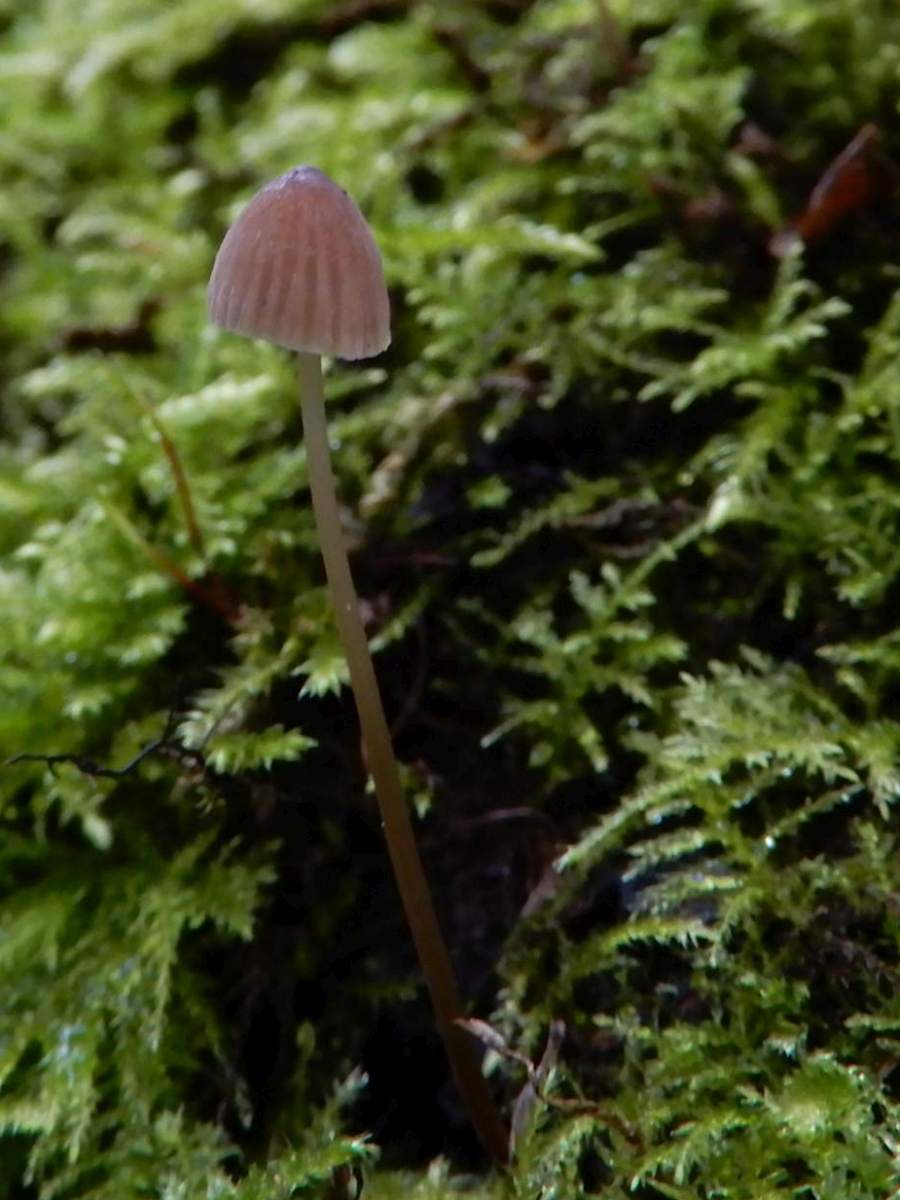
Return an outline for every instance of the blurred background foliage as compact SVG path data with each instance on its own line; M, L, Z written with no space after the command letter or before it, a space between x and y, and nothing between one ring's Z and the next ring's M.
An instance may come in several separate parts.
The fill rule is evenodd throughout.
M34 755L0 770L0 1191L14 1200L351 1197L363 1170L372 1197L513 1193L522 1197L885 1198L900 1185L898 898L900 320L897 208L900 9L890 0L473 0L0 0L0 756ZM379 361L329 369L335 455L361 596L425 854L471 1011L495 1028L485 1066L508 1113L527 1078L520 1057L539 1060L554 1020L568 1032L540 1094L517 1108L516 1161L507 1181L487 1178L445 1076L380 842L313 534L291 364L284 352L213 330L205 320L205 279L225 227L259 184L301 161L318 165L354 194L377 232L393 300L394 345Z

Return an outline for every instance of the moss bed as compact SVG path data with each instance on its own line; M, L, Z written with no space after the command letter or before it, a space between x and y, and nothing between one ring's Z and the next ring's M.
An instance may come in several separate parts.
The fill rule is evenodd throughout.
M366 1197L696 1200L885 1200L900 1188L900 631L900 238L900 7L886 0L0 0L0 760L26 755L0 769L0 1195L15 1200L351 1200L364 1178ZM283 351L210 328L204 305L209 266L227 224L259 184L302 161L318 165L356 197L382 246L394 316L394 343L378 360L331 366L325 379L353 564L427 868L472 1016L488 1024L485 1070L517 1137L509 1174L488 1170L452 1091L388 868L313 532L292 367ZM525 1114L526 1068L564 1025L558 1060Z

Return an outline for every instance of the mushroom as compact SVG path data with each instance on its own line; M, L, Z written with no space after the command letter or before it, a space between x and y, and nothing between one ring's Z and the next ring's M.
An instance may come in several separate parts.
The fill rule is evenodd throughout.
M334 613L348 665L360 723L367 766L373 780L393 870L454 1077L474 1127L486 1150L501 1164L508 1160L508 1139L480 1068L469 1034L457 1022L464 1015L460 995L417 848L357 600L342 535L325 419L320 355L327 354L350 360L380 354L390 343L390 309L379 252L369 228L353 200L317 168L300 165L260 189L228 231L217 254L209 284L208 305L211 320L223 328L279 344L298 353L300 401L313 508Z

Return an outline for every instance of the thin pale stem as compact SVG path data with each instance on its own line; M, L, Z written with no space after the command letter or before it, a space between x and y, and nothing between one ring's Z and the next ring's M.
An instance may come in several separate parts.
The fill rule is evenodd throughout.
M320 357L300 352L299 359L300 396L311 496L333 608L348 664L360 722L368 769L373 779L391 863L455 1080L481 1142L498 1163L507 1162L508 1138L481 1072L471 1036L454 1022L464 1014L455 976L437 918L417 847L363 625L344 544L331 465L323 398Z

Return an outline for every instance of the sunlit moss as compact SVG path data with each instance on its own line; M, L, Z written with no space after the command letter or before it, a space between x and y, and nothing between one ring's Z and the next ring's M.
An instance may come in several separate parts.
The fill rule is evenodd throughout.
M0 756L35 755L0 771L0 1192L9 1196L256 1200L337 1195L342 1169L366 1171L372 1196L591 1196L882 1198L897 1189L898 752L896 595L900 565L900 259L895 227L900 14L892 0L634 0L336 6L328 0L97 0L0 3L0 412ZM327 170L361 202L379 237L395 308L394 346L380 362L328 369L335 455L364 602L410 787L434 843L452 862L459 830L486 820L478 851L507 892L468 895L469 875L443 898L464 967L489 955L498 989L477 1002L515 1052L539 1061L553 1019L568 1027L560 1062L520 1136L510 1179L466 1176L442 1159L404 1173L377 1167L379 1130L360 1131L361 1059L377 1014L408 1002L414 986L397 966L395 929L365 923L377 898L356 728L322 588L289 361L275 348L211 330L205 318L205 279L226 222L262 181L303 160ZM829 164L866 122L881 129L858 200L778 261L771 238L802 209ZM489 1068L510 1113L526 1069L493 1049ZM259 1078L254 1020L279 1038L275 1083ZM189 484L200 540L188 520L173 453Z

